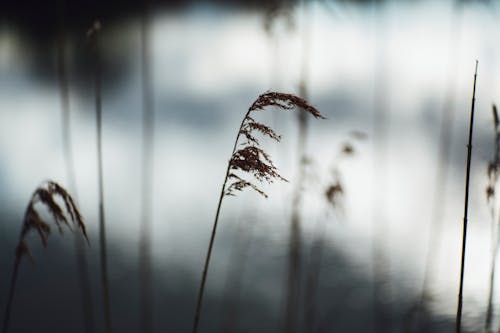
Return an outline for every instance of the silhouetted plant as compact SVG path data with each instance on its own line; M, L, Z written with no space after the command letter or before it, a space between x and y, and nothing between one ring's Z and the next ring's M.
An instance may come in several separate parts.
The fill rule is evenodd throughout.
M73 192L75 200L78 200L76 193L76 180L72 146L70 102L69 89L69 79L67 55L67 43L66 14L65 10L66 6L66 1L60 1L60 34L57 47L57 64L61 104L62 136L63 152L66 172L67 176L66 180L68 185L68 189ZM89 273L86 250L83 240L79 237L75 237L75 244L77 268L77 274L79 283L83 314L83 324L86 333L91 333L95 332L95 325L93 304Z
M3 324L2 332L7 333L8 331L14 293L19 269L22 258L26 255L33 261L32 254L27 244L26 238L31 231L36 232L39 236L44 247L46 247L48 238L51 232L51 228L48 222L42 218L36 207L38 204L44 206L51 215L58 230L62 235L64 225L70 228L70 222L80 229L88 243L88 239L86 229L83 219L71 195L62 187L58 184L52 181L48 181L38 187L32 195L25 212L18 244L15 253L15 257L10 286ZM63 206L58 201L58 199L62 200Z
M496 197L496 193L500 169L500 136L499 119L496 105L492 105L493 121L495 136L493 159L489 162L487 171L488 177L488 184L486 190L486 199L490 210L491 220L492 239L491 258L490 275L487 310L485 320L485 332L492 332L493 308L494 282L495 278L496 262L498 256L499 242L500 219L499 210L500 208L497 203Z
M473 85L473 91L471 105L469 129L469 133L467 149L466 171L465 184L464 214L463 221L463 229L462 246L460 270L460 278L458 298L456 321L456 333L460 333L461 331L462 310L463 302L463 286L465 265L466 245L468 218L468 202L469 194L470 172L471 165L472 143L474 113L475 101L476 83L478 62L476 59L475 71Z
M224 197L233 195L247 188L251 188L261 195L267 197L264 191L253 183L239 176L238 172L249 174L260 182L272 183L276 180L287 181L278 172L269 155L260 147L260 143L256 136L258 134L279 142L281 137L273 129L266 125L258 122L252 117L253 113L261 111L268 107L273 107L283 110L291 110L299 107L316 118L325 119L320 113L305 100L294 95L274 92L268 92L259 96L249 108L242 121L238 131L227 167L219 199L215 218L207 252L198 295L192 332L197 333L207 273L214 241L222 202ZM244 141L239 143L241 137Z
M103 295L105 326L107 333L112 333L112 328L110 294L107 260L106 235L104 201L102 150L102 121L101 78L100 47L99 37L101 29L101 23L96 20L87 34L93 46L95 71L95 100L96 122L97 160L98 182L98 198L99 220L100 259L101 277L101 282Z
M294 16L294 12L295 8L298 4L299 0L285 1L280 0L276 1L268 1L266 8L264 9L263 26L266 33L271 34L273 29L279 18L282 18L288 30L293 30L296 25L296 19Z
M142 115L142 154L141 215L141 219L139 247L139 256L140 304L140 329L142 333L149 333L153 331L153 304L152 300L153 296L152 277L152 224L154 171L153 166L154 140L154 95L152 73L151 22L151 8L150 0L143 0L141 20L141 71L143 110Z

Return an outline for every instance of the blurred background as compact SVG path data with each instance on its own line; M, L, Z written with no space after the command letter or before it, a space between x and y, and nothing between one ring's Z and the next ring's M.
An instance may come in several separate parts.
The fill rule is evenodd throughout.
M112 323L114 332L145 332L140 309L148 309L153 332L185 332L191 329L200 279L224 173L242 117L255 99L268 90L301 95L328 119L300 121L299 110L287 112L268 108L257 118L283 135L280 144L263 139L262 146L288 181L263 184L267 199L249 190L224 198L200 319L200 332L453 332L455 321L460 265L466 149L475 60L479 61L477 83L464 296L463 331L499 330L500 307L493 276L497 235L497 197L487 200L488 166L496 151L492 104L500 101L500 3L493 1L361 1L336 0L211 1L4 1L0 7L0 308L4 316L12 266L27 203L36 187L49 178L61 184L75 196L88 227L90 246L79 252L78 232L65 232L61 238L55 227L45 250L35 233L27 239L36 262L22 259L12 309L10 332L105 332L100 276L95 64L101 77L103 178ZM143 272L146 252L140 254L140 244L151 247L151 280ZM96 59L94 37L87 34L97 18L102 26L98 34L99 63ZM141 298L141 282L151 288L152 297ZM87 270L89 287L82 292L82 266ZM298 254L295 270L289 265L292 254ZM290 280L295 282L295 296L290 296ZM489 302L491 321L486 321Z

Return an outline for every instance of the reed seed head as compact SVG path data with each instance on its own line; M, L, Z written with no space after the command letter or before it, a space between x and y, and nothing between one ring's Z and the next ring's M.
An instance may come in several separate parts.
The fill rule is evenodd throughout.
M338 179L336 182L327 187L326 191L325 192L325 196L330 205L334 208L338 206L340 197L342 197L344 193L344 190L342 185Z
M492 104L492 109L494 121L494 126L496 131L498 131L498 127L500 123L498 114L496 105L494 104Z
M22 228L20 236L20 240L16 250L16 256L20 259L25 253L32 259L32 255L26 242L26 236L33 230L38 233L44 247L47 246L47 239L51 232L50 224L43 220L37 211L35 206L38 202L45 206L51 215L58 230L62 234L64 225L71 229L71 223L81 229L83 235L88 242L88 238L82 216L70 194L61 186L55 182L51 181L47 181L36 189L31 198L26 209ZM64 204L64 209L55 199L60 198Z
M243 142L239 144L240 149L235 149L229 161L229 169L228 178L233 181L225 190L225 195L235 195L235 191L241 191L248 187L267 198L267 194L251 182L243 179L235 173L239 171L251 175L260 182L272 183L275 179L288 181L279 174L278 170L267 153L261 148L260 143L256 136L258 134L273 140L279 142L281 138L272 128L262 123L256 121L251 115L255 112L259 112L264 110L268 107L274 107L283 110L301 109L316 118L325 119L316 108L312 106L305 100L294 95L290 94L274 92L268 92L259 96L250 107L239 129L236 145L240 138L244 138Z
M500 141L499 118L496 105L492 103L492 108L493 122L495 133L495 140L493 157L488 164L487 172L488 176L489 182L486 189L486 198L488 202L495 197L495 189L497 185L498 175L500 168Z
M342 148L342 154L346 155L350 155L354 154L354 148L352 144L348 142L344 144Z
M295 19L293 14L297 1L293 0L291 2L283 3L283 1L269 1L264 13L264 18L263 23L264 29L267 34L271 34L274 26L280 17L282 17L286 24L287 31L292 31L295 29L296 25Z

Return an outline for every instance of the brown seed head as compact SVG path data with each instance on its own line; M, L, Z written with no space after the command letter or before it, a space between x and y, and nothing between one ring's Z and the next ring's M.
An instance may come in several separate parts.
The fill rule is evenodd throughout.
M495 130L498 130L498 125L499 127L500 122L498 114L496 105L494 103L492 106L492 111L494 120L494 124Z
M345 143L342 148L342 153L345 155L350 155L354 154L354 149L353 145L349 143Z
M86 229L83 219L74 201L67 191L58 184L52 181L48 181L36 189L31 198L26 209L19 242L16 251L16 255L19 259L25 254L31 257L31 253L25 240L30 231L33 230L37 232L44 246L47 246L47 239L51 232L50 224L43 220L38 213L35 207L37 203L43 204L52 216L57 227L61 234L63 231L63 224L70 228L70 221L79 228L80 228L87 242L89 241L87 236ZM64 210L56 200L58 196L64 204ZM70 216L68 221L67 214Z
M340 197L342 196L344 192L342 184L337 180L334 184L330 185L325 192L325 196L328 202L334 207L338 206Z
M286 110L290 110L296 108L301 108L308 112L316 118L323 119L327 119L322 115L321 115L317 109L312 106L305 100L297 96L291 94L274 92L268 92L259 96L257 100L253 103L249 110L249 111L253 111L264 110L264 108L270 106L274 106L280 109Z
M494 197L495 191L493 186L489 185L488 187L487 185L486 192L486 197L488 201L492 198Z
M235 195L234 191L241 191L245 188L249 187L253 189L263 196L268 197L262 190L252 183L233 173L239 171L250 174L260 182L265 181L271 183L276 179L286 181L279 173L268 154L260 147L260 143L256 136L258 134L279 142L281 138L271 127L256 121L251 115L252 112L262 111L267 107L274 107L285 110L302 109L316 118L325 119L313 106L309 105L307 101L294 95L274 92L269 92L259 96L255 102L250 107L241 125L238 135L236 145L241 136L246 140L240 144L240 148L234 151L229 162L229 171L228 178L234 180L225 190L225 195Z

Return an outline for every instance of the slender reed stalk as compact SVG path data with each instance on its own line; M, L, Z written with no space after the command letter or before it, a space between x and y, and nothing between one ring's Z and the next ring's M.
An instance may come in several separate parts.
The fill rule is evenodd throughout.
M463 286L465 265L466 243L468 220L468 210L469 188L470 177L471 161L472 146L473 126L474 114L475 100L476 84L478 61L476 61L474 77L473 90L470 115L469 134L467 149L466 174L465 183L464 215L463 220L463 227L462 250L460 270L460 279L456 320L456 333L460 333L461 331L462 312L463 300Z
M270 127L254 120L251 116L253 112L263 111L266 107L270 106L285 110L291 110L297 108L302 108L316 118L324 118L315 108L309 105L307 101L294 95L274 92L269 92L259 96L250 107L244 117L240 125L234 144L230 159L226 171L220 194L205 261L197 299L192 331L194 333L198 331L199 322L207 274L216 233L222 203L224 196L235 196L237 191L241 191L246 188L251 188L263 196L268 197L266 193L254 184L240 177L237 173L241 172L250 174L260 182L266 181L271 184L275 179L286 181L280 174L267 153L261 148L258 139L254 136L258 133L271 139L279 142L281 137ZM237 149L241 136L246 140L239 145L243 148ZM228 185L228 181L233 181Z
M493 312L493 295L494 295L496 263L498 256L498 252L500 245L500 236L499 238L500 222L499 209L496 198L496 192L500 169L500 130L499 126L500 122L496 106L494 104L492 108L494 129L495 131L494 154L493 159L488 165L488 178L489 182L486 191L486 197L488 205L490 209L492 237L491 242L491 256L490 273L487 308L485 320L485 332L489 333L494 331L492 330Z
M65 165L69 189L74 195L77 202L75 169L73 157L71 134L69 91L69 86L68 71L66 59L66 31L65 16L66 0L59 1L60 13L60 34L58 43L57 58L57 64L59 80L59 87L61 95L62 137ZM79 285L80 285L80 293L82 301L83 321L84 329L86 333L90 333L95 332L95 326L93 304L88 267L85 245L81 237L76 236L74 238Z
M99 214L100 253L101 283L103 291L104 314L106 333L112 333L112 327L110 297L110 293L108 275L106 240L105 215L104 206L103 172L102 153L102 112L101 89L101 72L99 40L99 36L101 28L101 23L97 20L89 31L88 36L92 38L94 49L95 71L95 107L96 111L97 143L98 194Z
M18 243L16 249L14 262L5 312L2 327L2 333L7 333L9 329L10 320L16 284L22 257L26 255L33 260L32 255L26 240L28 235L31 231L35 231L39 236L44 247L46 247L48 238L51 232L51 228L48 222L44 221L37 211L36 206L38 204L45 206L51 215L56 226L61 235L63 232L63 224L70 228L70 222L80 229L87 242L89 242L86 231L86 228L81 215L73 199L67 191L58 184L52 181L48 181L38 187L32 195L27 207L25 213ZM64 208L55 200L61 198L64 204Z
M242 219L238 227L237 234L232 247L230 263L226 279L226 286L224 294L225 304L223 314L224 312L224 318L222 326L221 333L232 333L236 332L240 314L239 305L242 292L243 279L245 275L245 269L247 265L253 234L257 221L255 221L255 217L253 217L254 221L250 221L250 226L246 227L247 220Z
M141 219L141 229L139 249L140 283L140 322L141 332L146 333L152 332L153 328L152 289L152 239L152 202L153 180L153 149L154 127L153 90L152 86L151 55L150 37L151 29L151 22L149 6L149 0L144 0L143 5L143 13L141 23L141 39L142 45L141 50L142 68L143 120L142 137L143 135L142 160Z
M298 144L297 149L298 163L298 175L292 197L292 210L290 223L288 267L287 278L287 287L285 303L285 313L283 329L284 333L292 333L296 331L300 324L300 319L299 306L301 291L301 266L302 268L301 251L302 247L301 226L302 191L306 177L307 160L306 153L306 144L308 136L308 119L306 110L300 108L297 114L298 132ZM302 39L300 73L299 93L302 98L307 99L308 97L309 62L311 48L310 44L311 32L312 14L306 1L301 1L301 6L303 13Z

